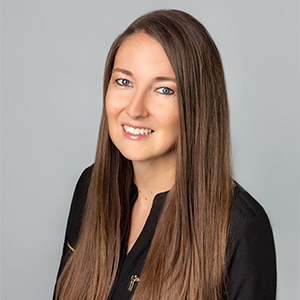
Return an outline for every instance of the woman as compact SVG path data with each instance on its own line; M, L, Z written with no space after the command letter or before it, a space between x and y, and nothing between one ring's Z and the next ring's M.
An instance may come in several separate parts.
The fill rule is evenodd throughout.
M276 269L274 245L271 228L264 210L249 194L233 181L231 172L228 105L222 64L217 48L205 28L195 19L186 13L175 10L158 10L140 17L127 28L113 43L106 62L104 81L104 104L96 157L94 165L84 171L76 187L68 221L66 237L56 290L56 299L257 299L275 299L276 281Z

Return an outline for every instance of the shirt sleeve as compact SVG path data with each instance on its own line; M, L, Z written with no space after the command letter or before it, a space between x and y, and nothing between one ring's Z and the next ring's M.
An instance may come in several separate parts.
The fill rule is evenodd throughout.
M231 225L231 230L229 238L228 269L228 291L230 300L274 300L276 297L276 261L274 241L271 226L268 218L262 207L247 193L243 193L242 198L235 201L239 202L234 209Z
M89 185L92 171L92 165L83 171L77 183L74 191L69 213L66 229L64 242L63 246L62 255L58 271L57 280L70 254L75 251L76 245L78 238L84 212L88 190Z

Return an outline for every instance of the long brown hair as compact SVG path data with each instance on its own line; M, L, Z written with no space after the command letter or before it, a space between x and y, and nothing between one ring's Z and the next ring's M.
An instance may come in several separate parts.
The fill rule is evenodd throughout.
M176 78L180 120L179 138L176 150L176 173L175 184L168 195L137 287L133 299L222 299L226 293L226 250L228 227L233 188L232 181L229 130L229 114L223 68L219 53L211 37L203 25L187 13L176 10L159 10L147 14L134 21L114 42L108 55L104 77L104 100L116 54L123 41L129 36L138 32L144 32L158 41L164 49L173 68ZM70 256L58 281L56 298L65 300L106 299L115 280L120 257L123 227L130 219L129 199L130 187L133 180L132 163L122 156L109 137L106 113L103 109L96 156L82 225L75 252Z

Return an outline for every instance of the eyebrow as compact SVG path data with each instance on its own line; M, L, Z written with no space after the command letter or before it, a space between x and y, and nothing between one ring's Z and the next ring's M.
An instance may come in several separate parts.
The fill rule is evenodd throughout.
M124 74L132 77L133 75L134 74L130 71L125 69L119 68L117 67L112 70L112 72L120 72ZM159 76L154 79L157 81L171 81L175 83L176 85L176 79L172 77L163 76Z
M172 77L160 76L158 77L156 77L156 81L171 81L175 83L176 85L176 79Z
M115 68L111 71L114 72L120 72L124 74L129 76L133 76L133 73L128 70L120 68Z

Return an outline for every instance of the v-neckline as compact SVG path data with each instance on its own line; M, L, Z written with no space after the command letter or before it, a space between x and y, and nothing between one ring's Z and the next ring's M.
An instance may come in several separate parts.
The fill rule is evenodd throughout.
M151 241L154 234L158 220L165 201L166 195L168 191L162 192L155 195L153 202L152 207L142 230L139 236L134 244L127 254L127 243L129 232L129 223L128 226L127 231L124 242L123 247L123 258L119 280L122 280L122 278L140 253L140 252L144 251L145 246L149 243L148 248L150 248ZM134 194L134 196L130 202L132 208L138 194Z
M128 239L130 228L130 223L128 226L127 238L126 243L126 257L133 254L130 253L133 252L137 252L138 255L138 251L134 250L134 248L139 248L140 250L142 244L147 241L148 238L153 232L156 228L156 226L155 226L151 228L151 224L152 225L154 220L157 220L157 213L159 213L164 203L165 197L163 197L164 195L168 193L168 191L164 191L159 193L155 195L153 201L149 214L141 231L128 253L127 252L127 247ZM133 200L131 204L131 210L137 198L137 194Z

